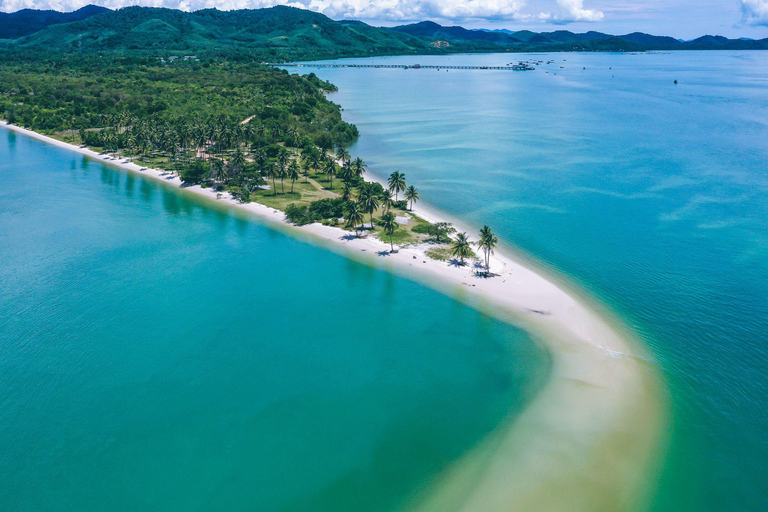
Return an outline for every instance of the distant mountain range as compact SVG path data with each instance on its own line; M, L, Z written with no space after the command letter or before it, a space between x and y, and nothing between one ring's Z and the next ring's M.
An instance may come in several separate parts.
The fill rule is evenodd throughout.
M34 33L43 29L51 25L73 22L85 19L92 16L111 11L103 7L93 5L89 5L73 12L61 12L50 10L36 10L26 9L11 13L6 13L0 12L0 39L14 39Z
M266 58L285 59L305 59L398 54L414 54L466 52L617 51L739 49L768 49L768 40L730 39L720 36L704 36L691 41L682 41L669 37L637 33L617 36L593 31L579 34L564 30L545 32L494 30L471 30L459 26L447 27L428 21L395 27L374 27L358 21L336 21L316 12L282 6L252 10L224 11L209 9L191 12L160 8L129 7L113 11L98 6L88 6L71 13L25 10L10 14L0 13L0 36L10 47L51 51L102 51L106 50L166 52L197 52L247 49Z

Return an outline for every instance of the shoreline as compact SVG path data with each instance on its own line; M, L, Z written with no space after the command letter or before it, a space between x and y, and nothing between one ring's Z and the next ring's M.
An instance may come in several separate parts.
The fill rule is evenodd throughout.
M488 279L471 274L471 266L457 267L425 257L423 246L405 247L390 255L388 243L372 238L351 238L348 231L316 223L300 227L285 223L283 212L258 203L241 204L224 192L219 200L216 191L198 186L183 186L179 178L126 161L119 160L0 121L1 127L166 184L199 197L254 216L270 226L377 268L405 276L524 330L546 349L552 363L548 379L534 398L517 417L504 422L474 450L452 464L408 509L429 511L564 510L602 511L647 509L664 443L666 416L663 386L653 363L625 329L542 271L519 261L502 247L491 259L491 271L499 275ZM467 226L422 203L412 211L429 222L447 221L464 231Z

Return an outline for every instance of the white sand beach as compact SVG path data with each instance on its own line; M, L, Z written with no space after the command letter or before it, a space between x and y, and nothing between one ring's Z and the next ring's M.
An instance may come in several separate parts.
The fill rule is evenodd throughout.
M454 464L436 481L427 486L413 504L413 510L434 511L585 511L647 510L664 451L667 428L666 392L652 360L627 329L546 273L525 263L508 250L497 250L490 263L494 277L486 278L474 274L470 266L460 267L425 257L426 245L402 248L397 253L389 253L389 244L373 238L353 238L348 231L318 224L297 227L286 224L282 212L257 203L241 204L224 193L218 200L215 190L190 185L182 190L252 215L276 228L365 263L413 279L527 331L546 349L552 360L551 373L542 390L521 414L500 425L492 435ZM181 189L180 178L123 160L118 160L20 128L1 123L9 129ZM448 221L471 234L476 231L421 203L413 211L430 222Z

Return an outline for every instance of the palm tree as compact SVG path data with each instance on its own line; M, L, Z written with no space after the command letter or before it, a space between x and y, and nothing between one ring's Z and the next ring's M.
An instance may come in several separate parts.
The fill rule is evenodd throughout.
M350 158L350 154L349 153L346 149L342 148L338 148L336 152L336 156L339 161L343 164L349 162Z
M370 214L371 228L373 230L373 214L375 210L379 208L379 198L373 191L370 186L366 186L361 189L358 199L364 210Z
M411 205L410 210L412 210L414 202L419 200L420 196L415 187L411 184L405 191L404 195L406 199L410 201Z
M235 174L239 174L246 162L244 153L238 148L234 154L231 160L231 165Z
M300 166L296 160L292 160L288 168L288 177L291 181L291 186L290 193L293 194L294 185L295 181L300 178Z
M267 169L267 176L271 178L272 179L273 187L273 195L277 196L275 179L279 176L279 172L275 164L270 164L268 168Z
M386 212L381 218L381 222L384 232L389 236L390 240L391 250L390 252L394 252L393 243L393 234L398 229L398 225L392 212Z
M336 164L332 158L328 158L324 165L324 171L330 178L330 189L333 190L333 177L336 172Z
M358 236L358 225L363 224L363 212L358 203L354 202L349 204L347 213L346 218L346 226L354 229L356 236Z
M226 166L222 160L217 158L211 159L211 164L212 176L215 181L222 182L226 180L227 176Z
M385 189L381 194L381 203L383 207L384 207L386 212L388 212L393 202L393 199L391 191Z
M348 182L345 182L343 185L341 198L345 201L349 201L352 189L352 185Z
M363 175L366 170L366 165L361 158L357 157L352 161L351 165L354 171L355 176L360 177Z
M490 227L484 225L480 232L480 239L477 243L478 247L483 250L485 257L486 274L490 271L489 265L490 255L493 254L494 250L498 243L498 239L493 233Z
M455 257L459 257L461 265L464 265L464 259L472 256L472 252L470 243L467 237L466 233L459 233L456 238L450 250L451 254Z
M405 177L404 173L400 173L399 171L394 171L390 176L388 180L389 190L394 192L397 202L399 192L404 190L406 188L406 184Z

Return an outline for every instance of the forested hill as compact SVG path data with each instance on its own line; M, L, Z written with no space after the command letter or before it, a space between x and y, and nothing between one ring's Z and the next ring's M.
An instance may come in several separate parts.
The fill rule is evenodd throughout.
M192 12L161 8L129 7L114 11L89 11L90 16L71 23L58 23L49 11L27 11L24 16L16 16L25 11L4 16L0 31L28 33L33 25L30 13L39 13L41 30L5 44L8 49L87 53L111 51L176 54L223 53L262 60L300 60L325 58L465 52L618 51L727 49L768 49L768 40L729 39L718 36L707 36L684 42L673 38L637 33L617 36L593 31L581 34L561 30L552 32L468 30L462 27L447 27L428 21L391 28L371 26L358 21L335 21L317 12L282 6L263 9L230 11L209 9ZM24 28L13 24L25 18Z
M337 22L319 13L290 7L279 6L265 9L230 11L211 9L190 12L161 8L130 7L98 15L77 22L52 26L15 42L16 47L88 52L109 50L200 53L208 51L251 50L265 59L274 58L290 59L299 58L417 53L427 51L430 45L417 38L398 31L376 28L360 22Z
M110 11L106 8L93 5L89 5L72 12L61 12L50 10L39 10L25 9L10 13L0 12L0 39L14 39L37 32L51 25L73 22Z

